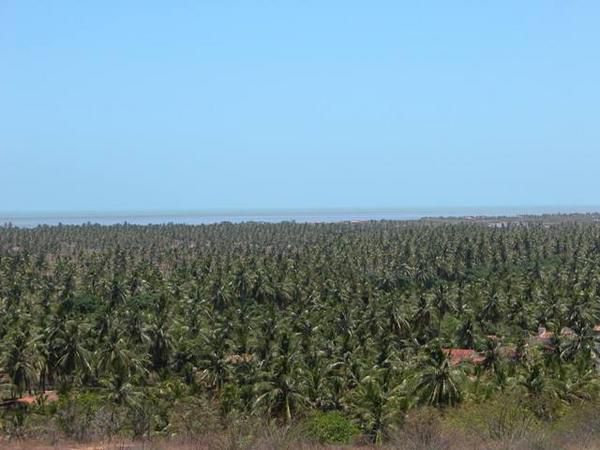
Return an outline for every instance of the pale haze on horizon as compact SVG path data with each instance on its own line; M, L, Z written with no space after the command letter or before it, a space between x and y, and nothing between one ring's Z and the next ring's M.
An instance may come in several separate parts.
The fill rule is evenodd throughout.
M592 1L406 2L308 1L154 2L150 1L50 2L5 0L0 3L0 160L2 189L0 211L38 211L197 210L251 208L363 208L538 205L592 205L600 203L600 125L600 3Z

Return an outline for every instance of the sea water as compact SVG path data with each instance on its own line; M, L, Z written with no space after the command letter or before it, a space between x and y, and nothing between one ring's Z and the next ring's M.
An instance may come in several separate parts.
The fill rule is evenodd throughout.
M283 222L314 223L326 223L350 221L391 220L415 220L428 217L435 218L445 217L484 216L509 216L566 213L590 213L600 211L600 207L567 206L543 207L473 207L449 208L347 209L292 210L292 209L217 211L154 212L150 213L136 212L102 213L88 213L0 214L0 225L10 224L19 227L35 227L41 225L72 225L91 224L110 225L127 223L137 225L174 223L195 225L200 224L258 222L274 223Z

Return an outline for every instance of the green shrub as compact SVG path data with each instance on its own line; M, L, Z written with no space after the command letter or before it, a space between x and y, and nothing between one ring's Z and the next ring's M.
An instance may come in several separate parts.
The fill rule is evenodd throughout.
M347 444L351 442L354 437L358 435L359 431L358 427L340 413L336 412L328 412L326 413L317 413L306 421L304 431L309 438L316 440L324 444Z

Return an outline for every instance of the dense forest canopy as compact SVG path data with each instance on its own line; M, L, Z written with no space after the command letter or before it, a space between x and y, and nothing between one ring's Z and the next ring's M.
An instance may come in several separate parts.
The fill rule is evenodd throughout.
M522 399L536 420L553 421L571 406L597 398L595 326L600 322L600 225L589 223L560 223L549 226L534 221L496 226L479 223L380 222L328 224L258 223L201 225L42 226L32 229L0 227L0 381L5 401L48 390L59 392L60 401L46 415L61 417L68 404L83 399L111 409L112 432L137 436L176 430L184 420L173 412L195 407L214 410L217 423L224 427L235 419L258 415L286 425L320 413L340 414L371 441L382 442L410 410L426 406L448 411L458 405L491 401L500 394ZM453 358L452 349L459 349L471 357ZM14 414L14 408L6 408L4 415Z

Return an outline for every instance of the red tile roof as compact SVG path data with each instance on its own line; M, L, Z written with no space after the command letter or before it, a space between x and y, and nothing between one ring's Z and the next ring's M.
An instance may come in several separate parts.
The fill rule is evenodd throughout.
M481 364L485 360L484 356L472 349L448 348L442 351L449 357L451 365L456 365L460 364L464 362L470 362L476 364Z
M24 396L16 400L16 403L18 403L30 405L34 404L38 401L39 395L30 395L28 396ZM54 391L46 391L43 395L47 402L53 402L58 400L58 394Z

